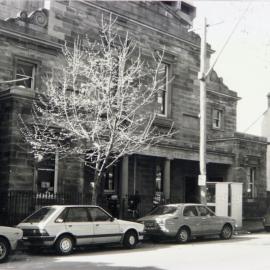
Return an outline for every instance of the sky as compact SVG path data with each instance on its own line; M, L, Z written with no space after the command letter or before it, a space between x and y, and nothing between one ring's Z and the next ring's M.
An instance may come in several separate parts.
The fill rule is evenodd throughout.
M198 29L202 23L202 18L206 16L208 25L207 34L207 41L216 52L212 57L212 61L220 50L236 24L240 20L239 24L217 62L215 69L226 85L232 90L236 91L241 99L238 103L237 118L237 131L261 136L261 124L262 116L267 108L267 94L270 93L270 1L254 1L250 2L246 1L213 1L194 0L193 3L197 8L197 17L194 23L195 32L199 33Z

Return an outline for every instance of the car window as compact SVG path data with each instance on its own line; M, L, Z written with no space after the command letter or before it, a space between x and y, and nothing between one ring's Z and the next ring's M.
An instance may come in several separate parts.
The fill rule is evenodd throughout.
M43 207L28 217L24 220L21 222L26 223L35 223L43 221L47 219L55 210L54 208L50 207Z
M161 205L163 206L159 206L153 209L149 214L150 215L159 215L172 214L176 212L177 208L178 207L173 206L169 206Z
M65 222L88 222L89 220L89 218L88 213L86 208L78 207L72 207L68 209L68 211L67 215L65 219Z
M204 206L198 206L198 211L199 209L200 216L214 216L215 214L206 207Z
M69 208L65 208L61 213L56 219L55 222L58 223L62 223L65 219L67 215L68 211Z
M111 218L111 216L110 216L99 208L95 207L91 207L93 208L88 208L90 213L90 218L91 216L92 221L109 221Z
M195 206L187 206L184 208L183 215L187 217L198 216L198 213Z

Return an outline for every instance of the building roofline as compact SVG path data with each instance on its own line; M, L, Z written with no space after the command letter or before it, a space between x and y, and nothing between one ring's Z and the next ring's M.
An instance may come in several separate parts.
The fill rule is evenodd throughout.
M90 2L83 0L78 0L78 1L87 5L98 9L104 11L108 13L111 13L115 15L120 18L122 18L136 24L155 31L162 34L170 37L183 42L196 48L200 49L200 44L197 44L180 37L177 37L177 36L164 31L160 29L149 25L145 23L141 22L137 20L121 14L115 11L110 10L105 7L100 6L99 7L98 2L92 3L94 2ZM215 51L211 49L207 49L210 53L214 53Z

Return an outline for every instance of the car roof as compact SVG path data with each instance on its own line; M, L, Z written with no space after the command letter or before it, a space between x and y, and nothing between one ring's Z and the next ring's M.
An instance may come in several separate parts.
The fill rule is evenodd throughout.
M183 207L184 206L203 206L203 204L195 203L179 203L177 204L166 204L166 206Z
M96 205L48 205L46 206L42 206L45 207L51 207L59 209L67 207L100 207Z

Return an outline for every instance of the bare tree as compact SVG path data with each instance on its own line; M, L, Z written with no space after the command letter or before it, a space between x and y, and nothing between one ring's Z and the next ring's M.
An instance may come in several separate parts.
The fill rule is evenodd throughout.
M64 47L63 52L65 64L57 68L57 72L44 80L46 87L45 94L39 95L38 100L34 102L31 121L21 119L23 125L21 130L24 138L30 145L35 155L59 152L59 156L75 155L83 159L86 164L94 169L94 185L92 197L92 203L97 203L97 197L100 192L101 181L103 172L114 164L123 156L140 151L158 142L163 138L172 134L172 129L163 132L153 125L155 117L155 104L158 92L164 89L164 79L160 75L162 60L162 53L155 52L150 62L143 61L140 48L135 40L129 37L129 33L119 34L115 29L116 20L102 20L100 36L100 41L93 42L86 38L75 41L73 48Z

